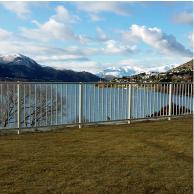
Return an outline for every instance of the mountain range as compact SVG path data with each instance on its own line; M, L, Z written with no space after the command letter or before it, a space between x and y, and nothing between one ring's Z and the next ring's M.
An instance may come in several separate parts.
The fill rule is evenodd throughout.
M99 77L91 73L87 72L77 72L70 70L59 70L49 67L45 66L45 67L39 64L32 59L21 54L14 54L16 55L12 55L0 56L0 80L7 80L38 81L54 81L75 82L93 82L98 81L101 79Z
M28 57L21 54L17 54L13 55L8 55L0 56L0 80L31 81L53 81L76 82L96 82L102 79L111 80L115 78L129 77L135 75L141 75L142 73L149 74L151 72L155 72L159 75L159 72L167 72L168 76L171 71L178 76L180 76L188 74L188 71L192 73L193 67L193 60L190 61L184 64L179 66L170 65L162 66L157 68L150 68L144 69L136 66L132 66L124 65L121 67L111 67L107 68L100 72L95 75L91 73L83 71L84 72L76 72L72 70L58 70L51 67L46 66L42 66L32 59Z
M127 77L135 75L142 73L144 73L148 74L152 72L165 72L171 69L176 67L176 65L175 65L169 64L171 65L166 65L158 67L146 68L141 68L134 65L132 66L127 65L123 65L120 67L109 67L98 73L97 72L97 76L110 80L114 78L118 78Z
M123 65L125 66L119 67L109 67L98 73L97 72L97 76L110 80L114 78L122 77L138 74L144 72L144 70L140 68L136 67L134 67Z

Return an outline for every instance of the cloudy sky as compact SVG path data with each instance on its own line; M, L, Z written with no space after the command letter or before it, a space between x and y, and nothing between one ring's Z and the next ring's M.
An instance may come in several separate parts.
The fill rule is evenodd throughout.
M153 68L157 70L166 65L180 64L191 59L193 54L192 51L193 38L192 25L192 2L187 2L182 2L0 2L0 55L20 53L32 58L41 64L61 69L72 69L78 71L88 71L96 73L110 67L115 67L128 66L146 69Z

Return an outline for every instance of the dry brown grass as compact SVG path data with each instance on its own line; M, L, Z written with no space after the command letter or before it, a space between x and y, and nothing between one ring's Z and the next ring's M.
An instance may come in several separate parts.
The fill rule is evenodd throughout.
M74 128L70 128L63 131L39 133L27 133L20 135L4 135L0 136L0 193L57 193L104 194L122 194L126 193L133 194L188 194L192 193L192 118L185 118L171 121L163 121L136 123L129 125L122 125L91 127L87 127L80 129Z

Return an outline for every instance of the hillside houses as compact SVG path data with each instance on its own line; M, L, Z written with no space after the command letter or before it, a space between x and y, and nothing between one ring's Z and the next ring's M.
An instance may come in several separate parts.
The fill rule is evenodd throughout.
M158 72L142 73L139 74L121 78L116 78L112 80L112 82L121 83L126 83L133 82L137 83L138 82L145 83L164 82L193 82L193 60L190 61L166 72L162 72L160 73Z

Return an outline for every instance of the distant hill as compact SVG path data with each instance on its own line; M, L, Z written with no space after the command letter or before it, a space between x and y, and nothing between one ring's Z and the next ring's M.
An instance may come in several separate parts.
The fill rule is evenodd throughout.
M161 73L157 72L140 73L135 75L130 76L126 76L122 78L117 78L113 79L113 82L152 82L150 83L155 82L193 82L193 58L192 60L169 70Z
M193 71L193 58L192 60L181 65L168 71L169 72L182 72L185 71L183 72Z
M55 81L76 82L93 82L98 81L101 79L99 77L91 73L87 72L77 72L70 70L59 70L49 67L44 67L37 63L32 59L23 55L19 54L15 54L17 55L0 56L0 80L10 80L41 81Z

